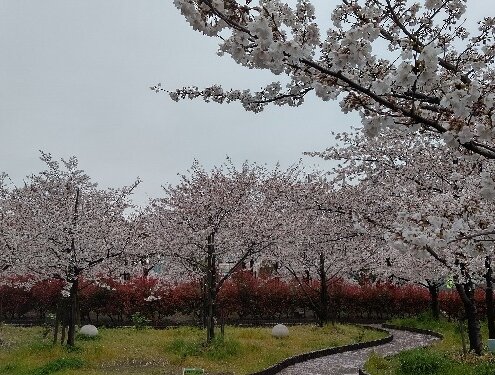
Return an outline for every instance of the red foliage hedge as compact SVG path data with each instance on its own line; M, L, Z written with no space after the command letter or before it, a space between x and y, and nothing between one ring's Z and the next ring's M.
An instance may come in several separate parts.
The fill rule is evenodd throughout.
M128 281L106 279L97 284L84 280L80 282L79 297L79 304L83 320L106 318L112 321L128 321L134 313L139 312L158 324L164 318L178 313L199 319L203 308L203 290L200 281L190 281L177 284L169 284L149 278L135 278ZM249 271L239 271L223 284L218 294L217 305L218 316L231 319L263 319L300 318L319 304L319 284L314 280L302 285L275 277L257 278ZM416 315L429 309L430 297L427 289L420 286L408 284L399 286L391 283L376 283L366 282L361 285L340 280L336 280L328 284L328 308L332 317L340 319L385 318L396 316ZM0 284L0 320L10 320L21 319L27 316L43 318L47 312L54 312L61 297L62 282L58 280L47 280L32 284L27 276L18 276ZM455 290L442 290L439 296L440 308L451 316L462 316L462 304ZM480 316L485 314L484 290L478 289L475 295Z

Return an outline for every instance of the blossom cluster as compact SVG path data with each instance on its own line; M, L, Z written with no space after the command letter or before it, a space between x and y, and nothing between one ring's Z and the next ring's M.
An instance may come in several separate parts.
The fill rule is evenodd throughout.
M277 81L256 92L245 90L225 90L219 84L203 89L188 87L168 92L173 100L200 97L207 101L225 102L240 101L246 110L259 112L268 104L298 106L303 104L305 95L312 91L323 100L338 99L343 112L356 111L360 113L364 131L370 135L380 135L388 128L406 130L421 128L444 136L447 145L461 145L470 150L490 158L495 158L495 116L494 97L495 19L489 16L479 22L478 30L468 30L463 26L466 0L426 1L419 3L396 0L341 0L331 15L332 25L324 32L320 30L325 22L317 22L315 5L308 0L298 0L294 5L278 0L262 0L244 3L236 1L174 0L175 4L190 25L207 36L219 38L219 55L228 54L236 63L251 69L266 69L276 75L284 74L289 81L285 88ZM169 91L154 85L154 91Z

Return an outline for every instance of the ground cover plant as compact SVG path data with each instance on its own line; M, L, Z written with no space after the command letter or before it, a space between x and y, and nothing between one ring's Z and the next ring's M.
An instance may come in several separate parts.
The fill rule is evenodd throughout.
M179 374L182 367L204 367L209 374L247 374L265 368L293 355L319 349L356 342L373 340L386 336L383 333L355 326L335 324L321 328L309 325L303 325L290 327L290 336L284 339L277 339L271 336L271 327L243 328L227 326L225 330L225 336L218 335L209 346L204 346L204 331L198 328L190 327L173 328L161 330L128 328L110 329L101 329L98 338L88 338L78 337L75 348L51 345L50 340L43 339L43 329L39 327L22 328L5 325L1 327L0 374L19 375L43 375L56 374L90 375L109 374L130 375Z
M413 318L395 319L390 322L400 326L433 330L440 333L444 336L443 340L434 343L431 347L408 350L387 359L375 354L369 357L364 369L371 375L444 375L488 375L495 374L495 356L486 352L481 356L463 353L462 337L460 333L462 327L468 348L466 327L460 325L459 321L446 319L434 320L427 313ZM481 328L483 337L487 337L487 324L483 322Z

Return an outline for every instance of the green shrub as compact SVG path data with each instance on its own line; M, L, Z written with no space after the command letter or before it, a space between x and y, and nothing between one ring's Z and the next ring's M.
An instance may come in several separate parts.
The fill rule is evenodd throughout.
M495 363L483 363L481 364L476 366L476 367L473 372L473 375L491 375L495 374Z
M181 338L177 338L172 341L167 348L169 350L182 358L185 358L189 356L198 356L203 355L209 359L219 361L236 355L240 349L240 343L236 340L223 338L222 336L217 337L208 345L200 341L187 341Z
M236 355L240 349L240 343L237 341L229 338L225 338L221 336L214 339L210 345L206 349L206 355L209 359L220 361Z
M17 366L13 364L9 363L2 366L0 366L0 374L9 374L13 373Z
M388 361L384 357L379 355L373 351L370 355L367 362L367 368L372 368L378 370L385 370L389 368L390 366Z
M401 326L417 328L428 329L436 331L442 330L442 328L445 328L450 325L442 319L434 319L430 312L425 312L418 315L419 316L391 320L391 324L396 324Z
M28 345L31 352L43 352L53 347L53 344L50 342L45 342L41 341L37 336L36 340L35 340Z
M171 341L171 343L167 346L167 350L181 357L181 358L185 358L191 356L200 355L201 351L202 344L198 342L187 341L182 338L176 338Z
M440 354L427 349L422 348L419 349L408 351L399 354L399 373L403 375L432 375L440 373L449 364L446 358Z
M148 325L149 327L150 320L148 319L138 311L131 316L131 320L135 328L139 330L146 328Z
M79 334L76 335L76 341L97 341L101 340L101 336L99 334L95 336L91 336L77 333Z
M51 361L44 365L30 372L29 375L49 375L62 370L67 369L75 369L80 368L85 364L82 360L78 358L60 358L55 360Z

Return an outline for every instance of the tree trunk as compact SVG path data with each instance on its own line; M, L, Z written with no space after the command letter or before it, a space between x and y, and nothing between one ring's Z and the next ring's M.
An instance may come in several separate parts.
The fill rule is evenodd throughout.
M71 347L75 346L75 331L77 316L77 301L78 281L77 276L71 286L70 290L69 303L68 326L68 330L67 345Z
M433 282L427 281L429 293L430 293L430 303L431 311L432 315L435 320L438 320L440 316L439 295L439 287L437 283Z
M324 254L320 252L319 261L319 266L320 288L320 304L318 317L319 319L319 326L322 327L327 323L328 319L328 294L326 274L325 267L325 261Z
M68 320L68 312L70 301L66 298L62 298L62 300L60 310L60 329L61 333L60 344L62 345L66 344L66 339Z
M63 345L65 341L66 337L66 326L64 325L62 325L61 330L61 337L60 341L61 345Z
M207 277L206 294L207 316L206 320L207 338L207 344L211 343L214 338L215 334L215 315L216 289L216 261L215 257L214 236L214 232L208 236L207 257Z
M485 300L487 312L488 333L489 339L495 339L495 309L493 297L493 271L491 267L491 260L488 256L485 260L486 273L485 276L486 283L485 296Z
M477 311L474 298L474 284L470 281L462 284L456 283L456 289L463 303L464 308L468 325L468 334L470 346L470 351L474 351L478 355L482 355L482 341L480 327L480 323L477 317Z
M220 320L221 333L221 337L223 338L225 334L225 322L224 315L225 314L221 313Z
M298 283L307 299L309 303L308 307L320 322L319 315L320 308L319 305L319 301L315 300L312 292L316 290L310 286L309 283L310 282L309 271L305 271L306 276L303 276L303 279L299 278L297 274L294 270L289 267L285 268L293 275L295 279ZM306 317L306 305L302 308L304 308L304 317ZM308 288L311 290L308 293ZM318 296L318 300L320 299Z
M200 316L202 327L204 329L206 329L207 325L207 310L208 312L207 303L207 299L208 301L207 294L207 277L205 276L202 283L201 288L202 299L201 303Z
M69 295L68 331L67 344L70 348L75 345L75 330L77 315L77 309L78 275L79 272L76 266L75 258L76 250L74 234L78 218L78 209L80 194L79 188L76 188L76 193L72 223L73 227L70 233L71 235L71 251L70 276L69 278L72 282Z
M59 327L61 315L61 311L60 305L64 302L62 301L61 300L59 304L57 304L55 319L54 324L53 344L54 345L56 344L58 336Z

